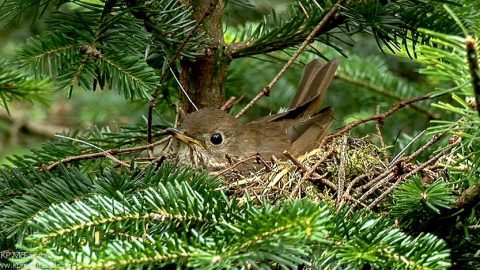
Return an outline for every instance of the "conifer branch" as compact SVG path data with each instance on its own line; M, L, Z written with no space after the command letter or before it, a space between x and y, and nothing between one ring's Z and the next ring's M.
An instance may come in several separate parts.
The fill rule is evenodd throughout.
M279 80L283 75L297 59L300 54L307 48L307 46L313 42L316 35L323 29L330 19L333 16L337 13L340 7L345 0L338 0L331 8L330 10L322 19L313 29L293 55L289 60L267 86L266 86L234 117L238 118L241 116L249 109L260 99L264 96L269 96L272 88Z

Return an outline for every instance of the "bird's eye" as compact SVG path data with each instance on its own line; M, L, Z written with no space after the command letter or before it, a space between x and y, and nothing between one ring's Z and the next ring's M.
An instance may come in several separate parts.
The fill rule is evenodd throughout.
M223 139L222 135L220 133L216 133L211 136L210 140L213 144L217 145L222 143Z

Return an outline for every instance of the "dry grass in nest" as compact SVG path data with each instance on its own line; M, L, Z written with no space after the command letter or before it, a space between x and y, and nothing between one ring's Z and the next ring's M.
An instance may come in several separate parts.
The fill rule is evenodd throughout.
M314 200L328 197L332 198L333 194L337 192L339 184L343 178L344 187L351 185L353 180L357 179L350 189L358 188L369 180L372 176L380 173L386 169L384 162L385 151L370 142L368 138L356 139L344 137L341 143L332 141L297 158L290 159L276 160L269 169L264 166L256 172L243 175L239 172L232 172L225 176L226 188L233 193L240 197L256 197L260 200L265 198L272 202L284 199L308 198ZM305 177L312 168L316 168L306 180ZM361 180L357 178L363 176Z

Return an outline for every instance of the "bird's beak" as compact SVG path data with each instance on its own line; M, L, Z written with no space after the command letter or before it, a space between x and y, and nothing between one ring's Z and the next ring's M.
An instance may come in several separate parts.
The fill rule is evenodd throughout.
M168 128L166 131L171 134L176 138L181 141L185 142L187 144L195 144L199 146L204 147L203 143L200 141L184 134L183 132L177 129L173 128Z

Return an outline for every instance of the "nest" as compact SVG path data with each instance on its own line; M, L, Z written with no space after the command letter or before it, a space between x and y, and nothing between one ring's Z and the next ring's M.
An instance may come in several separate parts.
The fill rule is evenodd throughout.
M263 162L258 162L259 171L246 173L233 170L224 175L226 189L239 197L256 197L260 201L266 199L271 202L286 199L308 198L314 200L330 198L334 199L340 188L347 200L360 195L364 185L375 176L386 170L387 166L384 161L386 153L385 149L381 149L371 142L368 138L356 139L344 137L341 143L329 142L297 158L287 154L285 159L279 160L275 159L267 164Z
M399 185L414 175L419 175L426 185L445 171L445 165L451 163L451 149L461 141L456 137L452 137L448 146L425 161L421 162L414 161L417 157L442 138L444 134L435 135L424 145L407 156L401 156L390 161L386 147L378 147L373 141L372 135L362 138L351 138L346 135L339 134L325 139L319 147L299 157L295 157L286 151L284 157L272 157L272 161L266 161L259 155L250 157L240 161L231 163L231 167L213 173L224 179L224 188L232 195L244 201L251 201L252 197L260 204L266 201L273 203L282 200L306 198L310 200L332 200L339 207L345 204L351 204L370 209L379 205Z

